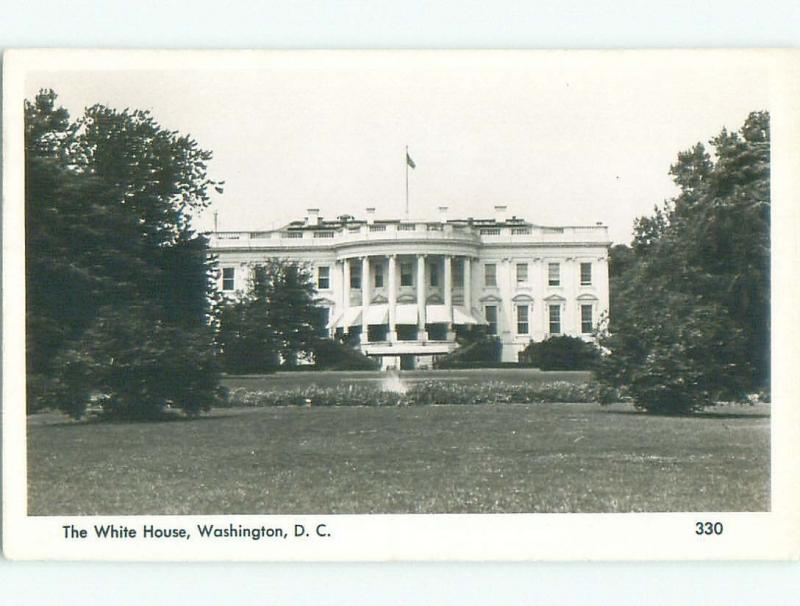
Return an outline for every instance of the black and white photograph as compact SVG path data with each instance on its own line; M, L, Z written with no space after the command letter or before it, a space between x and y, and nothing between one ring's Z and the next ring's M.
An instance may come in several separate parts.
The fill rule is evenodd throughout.
M785 84L797 55L754 51L552 52L455 51L237 52L22 51L6 60L4 280L5 545L13 552L74 557L202 557L277 559L477 557L484 541L487 557L649 557L649 550L602 543L572 551L554 536L535 544L521 528L548 520L648 525L648 514L663 514L662 535L682 534L718 557L782 557L797 552L797 535L781 536L781 520L798 506L785 475L793 427L775 378L793 364L776 352L776 300L776 217L775 206L796 198L796 139L796 103ZM42 546L24 546L7 521L12 517L39 528ZM397 521L370 546L349 555L345 529L362 528L357 544ZM728 522L759 513L770 531L743 533ZM445 525L415 544L415 532L438 519ZM520 539L504 540L494 530L501 528Z

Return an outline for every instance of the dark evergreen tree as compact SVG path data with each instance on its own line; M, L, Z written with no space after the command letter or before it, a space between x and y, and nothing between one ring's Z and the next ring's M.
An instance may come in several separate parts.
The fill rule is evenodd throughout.
M226 371L234 373L272 372L281 364L288 367L296 366L299 358L311 356L324 329L320 309L316 304L316 293L311 270L305 265L280 259L271 259L264 264L254 266L247 291L240 297L222 304L219 315L218 345Z

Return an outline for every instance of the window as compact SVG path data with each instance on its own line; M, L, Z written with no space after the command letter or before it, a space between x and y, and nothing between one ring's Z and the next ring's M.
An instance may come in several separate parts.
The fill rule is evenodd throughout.
M374 273L374 284L375 288L382 288L384 284L384 275L383 268L384 270L383 264L378 264L373 267Z
M318 336L323 338L328 336L328 324L330 320L330 308L326 306L316 308L319 310L319 317L320 323Z
M584 334L588 334L592 333L593 327L593 305L581 305L581 332Z
M401 286L413 286L413 280L412 263L408 262L403 262L400 264L401 270Z
M235 268L229 267L227 268L223 268L222 273L222 289L225 291L230 291L234 290L235 286Z
M485 308L485 318L488 324L488 333L492 335L497 335L498 326L497 325L497 305L486 305Z
M351 265L350 272L350 288L355 289L361 289L361 269L360 265Z
M549 334L561 334L561 327L560 323L561 315L561 306L557 304L555 305L549 305Z
M560 286L560 267L559 263L548 263L548 286Z
M587 286L591 285L592 281L592 264L589 262L582 262L580 265L580 284L583 286Z
M518 263L516 266L516 280L517 284L523 284L528 282L528 263Z
M330 266L318 266L318 272L317 285L319 290L330 289Z
M434 263L430 265L430 286L435 287L439 287L439 268L438 264Z
M529 334L529 307L527 304L517 305L517 334Z
M455 261L453 264L453 287L464 287L464 265L463 260L460 261Z
M484 266L485 274L485 278L484 282L487 287L497 287L496 276L496 264L487 264Z

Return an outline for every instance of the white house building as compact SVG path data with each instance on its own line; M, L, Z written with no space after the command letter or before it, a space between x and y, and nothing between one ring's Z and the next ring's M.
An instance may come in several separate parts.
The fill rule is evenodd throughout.
M251 267L272 256L312 264L321 303L327 309L329 333L357 335L363 353L381 358L383 368L410 368L430 366L434 356L450 353L457 347L456 333L471 325L483 324L502 341L502 361L517 361L519 353L531 342L562 334L590 338L595 323L608 308L608 233L605 225L550 227L535 225L515 217L506 218L506 206L496 206L493 219L447 219L447 207L440 207L440 221L374 220L374 209L368 208L365 220L342 215L335 220L323 220L317 209L309 209L306 218L272 231L211 233L211 251L219 260L221 290L232 294L247 288Z

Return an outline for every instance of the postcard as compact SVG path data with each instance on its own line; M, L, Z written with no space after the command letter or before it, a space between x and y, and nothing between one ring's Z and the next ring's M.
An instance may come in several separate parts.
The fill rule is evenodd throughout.
M51 49L8 51L3 65L3 551L12 559L355 561L422 560L629 560L796 559L800 550L798 363L800 336L796 321L800 172L800 53L788 50L533 51L134 51Z

